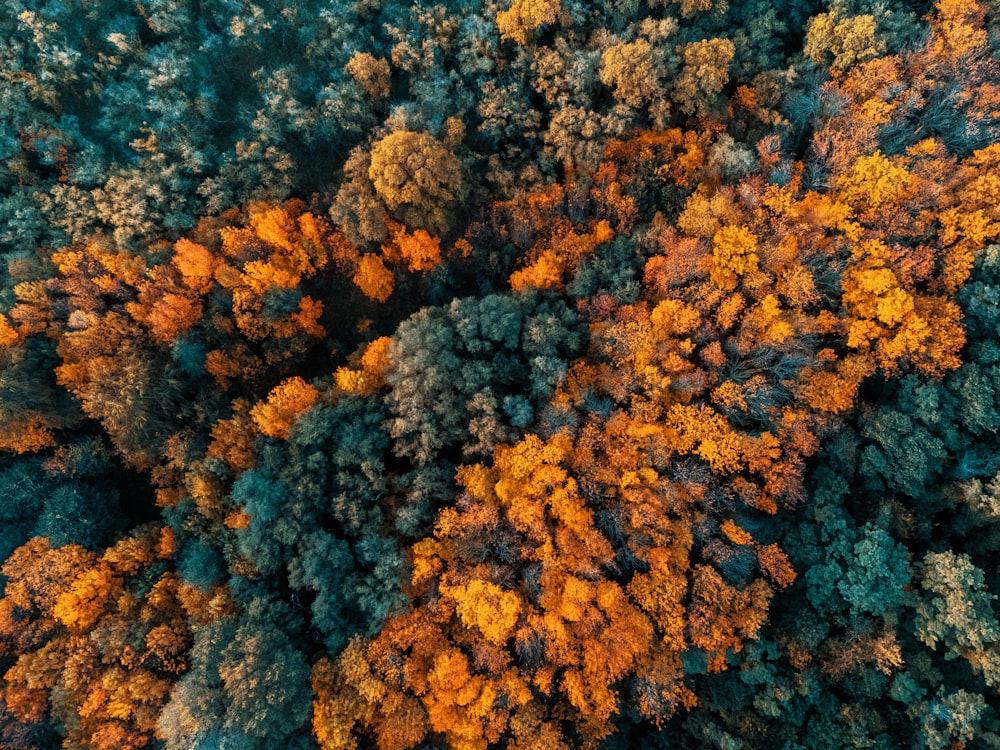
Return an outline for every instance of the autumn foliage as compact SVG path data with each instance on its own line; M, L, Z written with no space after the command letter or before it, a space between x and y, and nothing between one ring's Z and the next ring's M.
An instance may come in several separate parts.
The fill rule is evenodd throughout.
M544 0L446 6L312 6L192 15L175 3L121 10L114 27L95 9L77 36L55 6L0 15L12 51L0 52L9 126L0 126L0 687L0 746L15 748L507 748L966 748L1000 746L997 527L1000 517L1000 92L995 4L941 0L918 19L913 4L666 1L581 4ZM122 146L88 140L112 130L105 87L144 123ZM158 89L203 80L174 98L201 102L182 128L148 125L171 108ZM244 135L226 152L177 143L231 123ZM230 56L202 69L193 65L218 47ZM244 67L261 99L240 92ZM185 58L170 45L200 35ZM6 251L14 232L39 239Z

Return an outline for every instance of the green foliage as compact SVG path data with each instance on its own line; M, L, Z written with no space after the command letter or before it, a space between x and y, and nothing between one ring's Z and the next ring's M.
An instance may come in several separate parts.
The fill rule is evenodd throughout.
M882 529L866 524L846 561L848 565L845 574L837 583L838 591L850 605L852 615L869 614L875 616L882 616L896 608L905 599L905 589L911 578L905 547L893 541L891 536Z
M935 477L940 474L943 462L948 455L942 441L936 437L923 425L913 420L907 413L891 408L882 408L863 421L862 435L874 442L862 449L860 470L873 484L887 492L902 492L912 496L920 496Z
M576 316L563 303L535 292L510 296L492 295L479 299L456 299L447 307L426 308L401 324L393 339L386 403L391 415L389 429L396 453L422 464L432 462L443 452L465 443L464 454L471 457L488 455L496 444L514 440L528 415L524 407L543 405L564 373L566 357L579 350L582 340ZM517 392L527 383L527 394Z
M1000 626L992 608L992 602L997 596L984 591L985 575L966 554L956 554L950 550L942 553L929 553L924 559L921 579L922 597L916 611L915 636L931 648L943 647L946 658L954 658L986 649L1000 641Z

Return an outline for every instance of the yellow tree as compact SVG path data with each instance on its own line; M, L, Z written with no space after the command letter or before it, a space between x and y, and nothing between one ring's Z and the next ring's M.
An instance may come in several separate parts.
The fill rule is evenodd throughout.
M522 45L527 44L529 38L538 28L555 22L560 12L560 5L559 0L513 0L511 6L506 10L498 12L496 19L497 26L503 38L508 38Z
M263 435L285 438L299 415L307 411L319 399L319 393L314 387L298 376L294 376L283 381L271 390L266 400L259 403L253 407L250 413L256 427Z
M376 142L372 148L368 175L378 195L390 212L409 226L442 234L451 228L453 211L465 200L467 189L461 163L451 150L427 132L397 131Z

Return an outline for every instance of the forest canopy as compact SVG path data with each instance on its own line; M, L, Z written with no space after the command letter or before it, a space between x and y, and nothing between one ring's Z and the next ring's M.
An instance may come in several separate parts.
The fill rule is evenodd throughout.
M1000 5L994 0L749 0L501 0L437 3L140 0L136 3L0 1L0 601L0 748L424 750L1000 748Z

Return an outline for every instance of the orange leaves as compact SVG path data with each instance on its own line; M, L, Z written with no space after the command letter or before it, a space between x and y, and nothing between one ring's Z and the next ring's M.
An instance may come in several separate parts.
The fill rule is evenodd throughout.
M679 128L657 131L640 131L630 138L619 140L609 140L605 148L605 165L618 169L622 183L630 181L633 174L641 167L651 166L662 181L671 180L681 187L688 187L703 167L706 159L706 152L711 142L711 132L683 131Z
M251 411L252 419L261 433L268 436L286 438L296 418L310 408L319 396L318 391L299 376L286 379L273 388L269 394L266 402L258 403Z
M74 578L94 561L95 555L78 545L71 544L56 548L51 547L48 538L34 537L14 551L3 564L2 571L7 580L3 600L27 611L49 612Z
M4 422L3 429L0 433L0 450L8 450L18 453L26 453L35 452L55 445L55 438L52 430L40 416L27 416L23 418Z
M174 243L174 254L172 262L180 272L185 285L197 293L204 294L210 286L218 261L208 248L184 238Z
M685 535L679 533L680 549L652 548L641 552L649 565L650 571L634 575L627 588L629 594L656 625L658 640L668 649L678 653L685 648L684 600L688 591L687 569L688 561L688 551L683 545ZM677 521L678 531L683 530L684 524Z
M365 92L372 97L381 98L388 96L390 92L390 81L391 73L388 61L382 58L377 58L367 53L356 51L349 62L345 65L345 69Z
M704 244L697 239L678 236L675 230L671 229L660 234L658 242L663 254L653 256L647 261L644 271L644 282L654 299L666 297L671 289L704 276L709 264L709 254Z
M486 750L489 742L497 742L505 729L511 709L527 701L531 695L513 674L502 676L501 680L472 674L467 657L457 649L446 647L435 656L432 667L427 676L428 692L424 699L430 725L434 730L445 734L451 747L463 750ZM511 691L504 682L513 683Z
M931 50L934 55L955 64L971 55L985 51L987 47L987 33L984 27L984 17L987 11L980 3L968 0L939 0L936 7L937 12L932 18L931 26L933 31Z
M13 346L20 342L20 337L16 329L10 323L9 319L2 313L0 313L0 347L8 347Z
M151 292L142 294L138 303L127 303L126 308L133 318L145 324L156 342L169 343L186 333L201 317L203 308L201 302L189 294L168 292L159 294L151 290Z
M875 365L866 358L858 355L852 355L840 360L833 371L825 370L804 372L799 386L802 396L809 407L815 411L838 413L846 411L854 406L858 389L864 379L875 373Z
M416 229L412 232L407 232L405 226L390 222L392 244L382 248L384 257L391 258L398 256L405 260L410 271L425 273L432 270L442 262L439 238L431 236L425 229Z
M329 228L324 220L304 210L302 202L290 201L283 206L250 213L250 222L256 236L265 243L282 251L277 257L289 263L298 275L311 276L326 265L330 255L327 246Z
M713 567L698 564L694 569L692 579L692 606L689 613L689 627L692 644L710 654L710 670L719 671L725 668L725 652L729 649L738 652L742 650L745 639L754 638L767 617L767 609L773 591L763 581L757 580L745 589L738 589L726 583Z
M577 494L577 483L560 464L570 448L567 436L560 434L544 442L532 434L512 446L497 447L494 469L497 473L496 495L514 527L540 546L535 554L544 557L557 554L579 569L594 569L610 560L612 554L609 544L593 526L593 515Z
M110 547L100 558L72 543L53 550L45 539L35 538L15 551L3 568L8 580L0 608L0 639L9 644L15 622L6 616L15 612L22 653L0 683L0 698L19 720L39 722L46 720L67 727L66 745L100 748L138 748L148 746L155 734L157 717L169 696L171 685L186 667L185 656L191 645L184 614L176 605L176 581L171 574L150 573L150 566L171 553L163 543L165 531L148 525Z
M88 630L103 612L110 596L120 582L114 578L109 568L101 566L84 572L74 580L69 590L62 593L56 601L52 614L57 620L70 627L80 630Z
M543 247L534 251L534 259L523 268L512 273L509 280L512 289L517 292L531 285L537 288L560 288L567 273L571 273L583 259L593 253L596 246L610 241L615 235L606 219L595 223L591 231L582 234L572 230L553 235Z
M393 274L385 265L381 257L370 253L361 256L358 262L358 269L352 280L367 297L381 303L385 302L393 291L394 281Z
M742 545L747 545L752 543L752 538L750 534L741 528L730 519L726 519L721 526L721 530L726 537L735 544Z
M758 561L763 571L781 588L785 588L794 582L796 574L787 555L774 544L757 546Z

